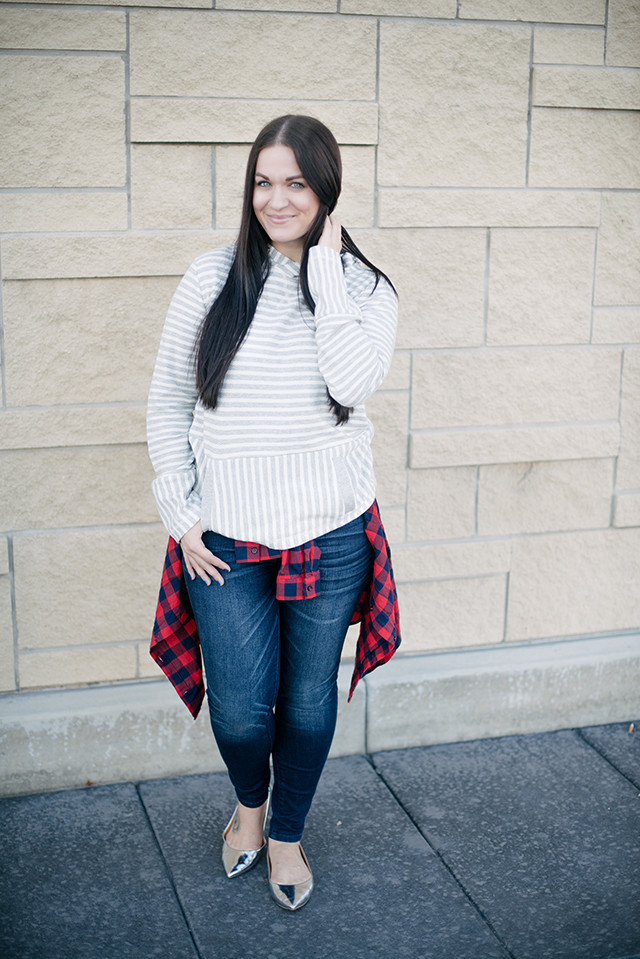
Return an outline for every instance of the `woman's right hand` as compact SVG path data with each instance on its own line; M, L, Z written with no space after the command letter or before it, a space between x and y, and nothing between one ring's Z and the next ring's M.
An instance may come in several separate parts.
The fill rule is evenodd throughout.
M198 576L209 586L212 579L220 585L224 585L224 579L218 570L223 569L230 572L230 567L205 547L202 538L203 529L199 520L180 540L180 544L188 573L192 581Z

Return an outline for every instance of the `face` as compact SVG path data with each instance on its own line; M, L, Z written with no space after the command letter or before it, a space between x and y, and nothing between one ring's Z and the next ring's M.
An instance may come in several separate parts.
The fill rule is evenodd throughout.
M269 237L274 248L294 260L299 261L302 256L304 238L312 225L320 207L320 201L302 176L293 151L285 145L278 144L263 149L258 155L254 180L253 207L257 219Z

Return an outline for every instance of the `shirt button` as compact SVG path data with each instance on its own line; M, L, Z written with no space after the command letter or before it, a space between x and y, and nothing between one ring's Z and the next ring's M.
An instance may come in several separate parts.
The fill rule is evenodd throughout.
M257 547L252 547L251 550L252 554L257 554L258 551Z
M306 588L308 592L311 592L312 590L312 586L308 584Z

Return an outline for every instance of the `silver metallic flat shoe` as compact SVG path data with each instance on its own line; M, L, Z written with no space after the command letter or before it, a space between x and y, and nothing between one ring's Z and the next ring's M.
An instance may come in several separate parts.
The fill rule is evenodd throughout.
M314 887L313 876L311 875L309 879L299 883L291 884L282 884L271 881L271 864L269 856L267 852L268 871L269 877L269 887L271 895L275 902L284 909L290 911L294 911L300 908L308 902ZM302 858L309 871L311 872L307 859L301 846L300 850Z
M260 848L249 850L241 850L232 848L227 842L226 838L235 820L239 808L236 804L233 814L222 835L222 862L228 878L233 878L246 872L255 866L265 854L267 847L267 842L264 833L264 823L263 827L263 842ZM265 809L265 824L268 815L270 798L270 792Z

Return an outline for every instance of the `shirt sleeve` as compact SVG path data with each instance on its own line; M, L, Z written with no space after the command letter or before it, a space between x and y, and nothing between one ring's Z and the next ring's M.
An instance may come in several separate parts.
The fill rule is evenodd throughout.
M197 475L194 453L188 438L197 397L194 363L194 347L201 323L207 311L200 286L196 265L193 264L182 279L172 299L164 326L150 389L147 411L147 431L149 454L157 476L152 487L162 522L176 542L201 518L201 499L197 484Z
M309 250L308 271L310 291L315 301L316 339L319 367L332 397L343 406L352 407L361 404L378 389L389 371L394 349L398 310L396 294L385 279L381 278L372 293L374 278L370 271L354 267L362 281L352 283L353 291L349 290L340 254L327 246L314 246Z

